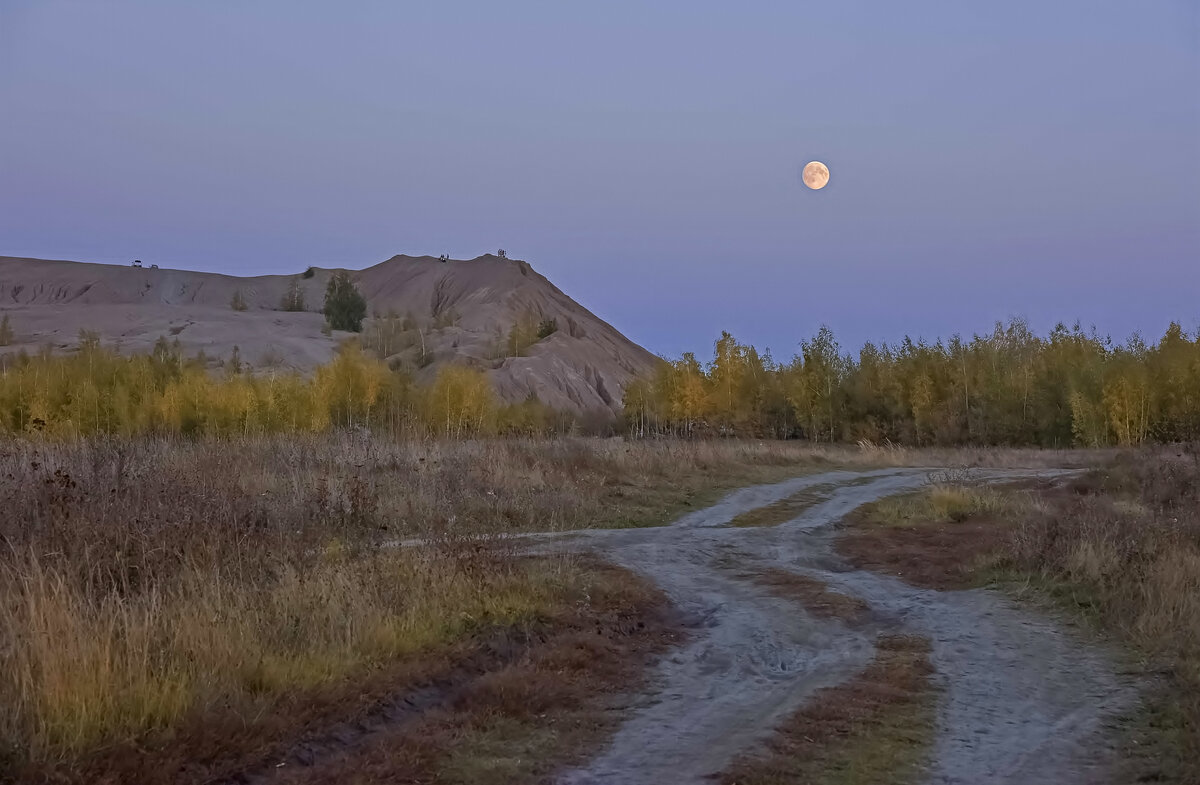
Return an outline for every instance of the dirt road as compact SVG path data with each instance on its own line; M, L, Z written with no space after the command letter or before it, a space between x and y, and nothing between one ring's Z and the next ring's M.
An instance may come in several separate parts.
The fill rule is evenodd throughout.
M584 766L562 775L564 785L708 782L740 753L751 749L814 691L847 680L872 659L876 634L887 629L928 636L941 688L938 728L927 783L1053 783L1065 785L1100 782L1111 752L1105 744L1105 723L1137 698L1133 683L1118 676L1112 660L1055 623L986 590L942 592L913 588L893 578L847 568L832 551L832 524L863 503L920 486L929 471L906 469L868 472L832 472L736 491L714 506L689 514L668 527L578 532L544 542L540 547L593 550L656 581L688 617L691 640L659 665L652 694L631 697L624 712L627 717L608 749ZM873 623L852 628L836 620L816 618L743 576L758 566L783 568L818 578L836 590L865 599L874 611ZM806 490L820 493L817 501L792 520L776 527L740 528L727 525L735 516ZM983 479L1006 479L1054 472L997 471L980 474Z

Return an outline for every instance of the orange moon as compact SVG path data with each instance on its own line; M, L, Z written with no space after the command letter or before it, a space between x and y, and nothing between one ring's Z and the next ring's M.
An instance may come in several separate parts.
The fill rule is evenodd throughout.
M826 165L818 161L813 161L806 164L803 169L802 178L805 185L809 188L814 190L818 190L826 186L829 180L830 176L829 170Z

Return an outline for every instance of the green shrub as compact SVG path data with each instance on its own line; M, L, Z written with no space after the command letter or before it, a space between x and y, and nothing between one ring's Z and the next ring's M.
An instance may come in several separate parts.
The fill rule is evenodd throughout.
M324 313L328 322L333 329L355 332L362 332L362 324L367 312L367 304L347 272L338 272L330 279L325 296Z

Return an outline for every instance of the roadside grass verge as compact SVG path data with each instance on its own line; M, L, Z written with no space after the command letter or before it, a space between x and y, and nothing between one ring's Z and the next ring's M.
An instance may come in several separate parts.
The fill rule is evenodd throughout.
M914 585L942 590L974 587L989 583L1017 524L1042 509L1042 503L1034 492L1039 483L1011 484L1006 487L983 486L972 482L968 473L936 474L927 485L915 492L884 498L861 507L845 519L835 545L836 551L858 567L897 576Z
M1056 486L975 488L962 482L948 493L935 483L910 496L884 500L859 510L843 531L836 548L856 565L893 574L916 585L945 589L993 584L1022 598L1045 602L1126 643L1154 682L1140 710L1123 721L1122 777L1127 781L1200 783L1200 447L1182 446L1126 452L1105 466Z
M463 759L492 754L488 742L502 728L513 752L537 749L536 770L548 771L593 748L611 728L612 720L602 709L608 693L637 685L650 658L674 642L675 628L664 598L645 582L621 570L586 561L577 566L585 578L578 593L565 597L543 617L522 624L486 626L417 654L382 663L352 679L333 681L314 688L297 688L251 705L244 702L191 714L171 731L113 742L79 757L23 771L21 780L103 784L136 782L148 785L342 781L348 771L356 772L357 782L426 781L471 782L452 773Z
M1027 578L1026 586L1052 599L1058 605L1131 644L1158 678L1140 712L1131 718L1125 753L1128 777L1140 781L1179 783L1200 782L1200 449L1196 445L1133 452L1071 484L1072 495L1061 499L1050 514L1025 519L1018 527L998 567L1019 578Z
M544 782L563 766L581 763L619 723L622 716L613 710L612 700L639 686L650 658L676 642L676 632L662 596L641 580L617 569L600 570L602 578L592 596L594 612L586 616L576 614L573 621L541 639L514 661L496 666L457 687L444 703L407 726L375 734L344 752L328 755L311 766L292 767L276 782L302 784L345 781L346 772L354 772L355 783L434 782L461 785L497 785Z
M904 785L919 782L935 732L936 692L931 680L933 669L929 661L929 641L914 635L884 635L878 639L876 657L861 674L843 684L818 691L765 743L765 750L742 757L718 777L724 785Z
M142 439L50 444L15 442L0 446L0 510L0 574L0 779L51 777L96 782L116 756L149 758L182 742L197 759L213 761L237 752L247 735L264 743L293 734L302 722L346 701L354 685L385 684L384 674L443 656L449 648L506 630L541 629L571 608L586 607L597 586L596 570L568 557L525 559L504 545L480 547L473 536L559 514L559 521L595 521L608 515L601 483L580 479L596 492L573 498L536 488L530 476L561 466L562 452L551 445L514 476L493 463L498 451L515 462L529 446L461 445L457 451L333 439L176 442ZM385 547L398 531L430 531L435 545L419 549Z
M148 591L131 593L74 586L63 573L34 560L20 579L7 575L0 626L19 632L3 655L2 693L13 699L2 712L10 749L23 748L32 760L50 760L79 754L118 740L177 725L193 714L233 705L249 714L270 710L275 699L293 690L314 689L377 668L397 658L418 655L481 629L521 625L545 617L560 601L583 590L573 565L454 555L392 551L341 557L307 565L276 563L263 566L276 574L256 587L240 575L223 579L190 569Z
M927 483L918 491L887 497L863 506L856 514L856 519L872 526L912 527L956 523L983 516L1014 518L1024 513L1033 500L1028 494L1014 494L1013 487L1028 487L1028 483L1014 483L1007 487L980 484L973 481L971 473L966 470L950 470L931 474Z

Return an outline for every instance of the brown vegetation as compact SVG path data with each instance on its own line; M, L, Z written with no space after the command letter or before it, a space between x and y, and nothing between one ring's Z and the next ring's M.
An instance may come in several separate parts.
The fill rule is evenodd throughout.
M16 512L0 518L0 760L11 770L95 777L146 761L195 753L200 770L221 773L282 749L296 735L351 716L390 691L437 677L426 664L470 658L473 646L497 639L532 651L599 619L594 601L606 578L572 559L530 560L501 547L478 547L481 533L658 524L734 485L774 480L833 464L866 466L978 459L974 453L933 454L894 449L826 447L774 442L634 442L581 439L387 443L360 432L223 438L105 437L71 441L9 440L0 445L0 509ZM505 721L479 736L481 745L523 727ZM388 544L410 537L433 538L437 547L397 548ZM989 461L1031 461L1030 453L983 455ZM470 746L451 745L460 761Z
M386 445L363 439L310 437L284 440L109 440L63 444L7 443L0 452L0 508L17 513L0 517L0 760L11 770L92 773L186 751L211 767L246 754L422 675L424 665L496 635L532 641L597 625L612 608L596 598L607 594L636 609L643 608L599 570L566 558L532 560L471 544L475 534L523 529L634 522L698 488L707 473L751 456L752 450L686 451L665 446L634 450L608 442L528 442ZM387 547L387 541L408 535L433 535L442 544L419 549ZM241 737L257 739L254 749L239 747ZM675 479L681 488L662 492Z
M592 749L613 726L614 718L603 709L610 693L636 687L649 658L674 642L676 634L663 597L638 578L617 569L587 562L573 566L585 579L577 591L567 591L541 616L517 625L480 627L428 650L384 663L358 677L290 691L248 717L245 707L215 706L189 715L171 732L120 740L75 758L26 768L22 779L88 783L296 783L343 782L347 771L355 771L356 783L432 781L458 783L533 781Z
M944 473L919 492L886 498L855 510L844 522L834 548L854 566L900 577L912 585L942 590L969 588L988 579L987 569L995 565L1010 542L1018 523L1037 509L1033 489L1050 490L1052 483L1040 482L1002 489L973 484L967 472Z
M1195 447L1163 448L1124 456L1107 469L1091 474L1072 485L1075 494L1046 515L1029 517L1016 531L1006 555L1008 568L1034 577L1034 584L1064 607L1081 614L1133 644L1161 674L1161 680L1132 730L1130 774L1140 781L1191 783L1200 781L1200 450Z
M741 513L730 521L730 525L744 527L775 526L798 517L803 511L826 498L833 486L825 485L806 489L776 502Z
M895 574L916 585L955 589L995 581L1026 597L1046 599L1128 642L1162 678L1140 714L1132 720L1125 754L1128 776L1139 781L1186 783L1200 781L1200 601L1200 449L1179 446L1124 454L1107 466L1060 485L1004 490L973 487L960 477L953 483L933 484L914 496L885 500L862 509L839 540L838 549L857 565Z
M930 680L933 670L929 662L929 642L921 637L903 635L880 636L876 657L863 672L846 683L819 691L767 741L765 752L740 758L719 777L724 785L872 785L885 782L897 785L917 781L934 732L935 695Z
M870 615L870 608L863 599L832 590L821 580L785 569L769 568L741 574L767 588L779 596L799 602L809 613L821 618L835 618L852 625L866 621Z
M7 764L21 768L66 765L115 744L162 745L170 738L192 738L186 728L225 727L215 716L257 717L256 736L270 737L269 725L281 713L309 716L298 706L338 694L405 659L425 657L487 631L541 624L589 592L595 575L570 560L533 561L471 544L476 534L658 523L734 484L782 477L834 459L876 461L875 455L781 444L626 442L595 440L391 443L345 434L195 440L109 438L70 442L8 441L0 449L0 509L14 512L0 518L0 738ZM415 536L440 539L441 548L386 548L387 542Z
M563 765L581 760L620 720L609 704L614 696L638 686L648 658L676 642L676 634L663 606L663 598L640 580L618 570L597 568L601 577L589 592L586 607L573 609L565 620L556 620L557 631L529 648L514 662L492 662L470 680L442 689L442 702L401 727L393 726L347 745L339 734L336 753L324 755L315 765L293 766L272 779L281 783L333 783L345 781L345 772L354 771L357 783L430 781L476 785L540 782Z

